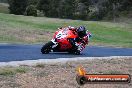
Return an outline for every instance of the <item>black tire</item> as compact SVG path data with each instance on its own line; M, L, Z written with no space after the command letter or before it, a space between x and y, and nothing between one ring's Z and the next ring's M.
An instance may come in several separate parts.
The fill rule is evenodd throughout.
M50 41L44 45L43 46L41 49L42 54L47 54L51 51L52 47L52 45L53 45L55 44L51 41Z
M80 55L80 51L78 50L72 50L67 52L70 54Z
M86 84L87 80L84 76L78 76L77 74L76 79L76 80L79 85L83 85Z
M69 54L74 54L74 51L68 51Z
M80 51L78 50L77 49L74 53L77 55L80 55Z

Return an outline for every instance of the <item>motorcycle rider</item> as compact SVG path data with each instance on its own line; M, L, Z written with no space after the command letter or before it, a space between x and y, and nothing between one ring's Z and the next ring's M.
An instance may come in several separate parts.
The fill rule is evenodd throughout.
M87 32L85 27L84 26L80 26L76 28L74 27L68 26L67 28L70 30L72 30L74 34L78 35L78 37L74 38L69 38L69 42L71 43L73 50L77 50L78 48L77 42L86 43L83 41L83 37L87 36ZM90 39L91 35L90 33L88 37L89 37ZM60 29L61 29L61 28L60 27Z

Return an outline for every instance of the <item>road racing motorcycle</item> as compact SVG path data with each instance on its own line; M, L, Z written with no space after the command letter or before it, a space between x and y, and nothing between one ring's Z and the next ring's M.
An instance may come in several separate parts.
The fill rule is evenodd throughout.
M83 37L81 42L77 42L74 44L78 47L77 49L73 49L73 47L71 43L70 44L70 39L74 39L77 38L78 34L77 36L76 32L73 31L66 27L67 28L58 28L59 30L55 32L53 37L51 41L50 41L44 45L43 46L41 49L42 54L48 54L50 52L69 52L69 53L78 55L82 52L86 45L88 45L89 39L89 38L91 34L90 32L87 32L87 35Z

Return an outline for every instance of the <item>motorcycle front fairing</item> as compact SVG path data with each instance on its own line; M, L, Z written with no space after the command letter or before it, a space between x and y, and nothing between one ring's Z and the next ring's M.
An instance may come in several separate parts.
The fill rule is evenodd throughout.
M72 31L67 28L63 28L57 31L56 32L54 35L52 40L51 40L53 43L58 45L59 46L59 50L62 51L66 51L71 49L72 47L72 46L68 40L68 38L75 38L78 36L76 35L72 32Z

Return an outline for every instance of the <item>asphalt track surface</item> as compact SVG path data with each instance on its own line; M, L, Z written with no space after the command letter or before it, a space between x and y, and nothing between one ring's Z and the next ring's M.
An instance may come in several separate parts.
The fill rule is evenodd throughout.
M73 59L72 58L80 57L84 58L82 57L101 57L118 56L132 56L132 48L121 48L105 47L93 46L89 46L85 48L81 55L74 55L63 52L64 53L59 53L59 52L57 53L55 52L47 54L41 54L40 50L42 46L43 45L37 44L32 45L28 44L30 45L14 44L0 44L0 62L4 62L17 61L32 60L43 59L49 59L53 60L51 59L65 58L69 58Z

